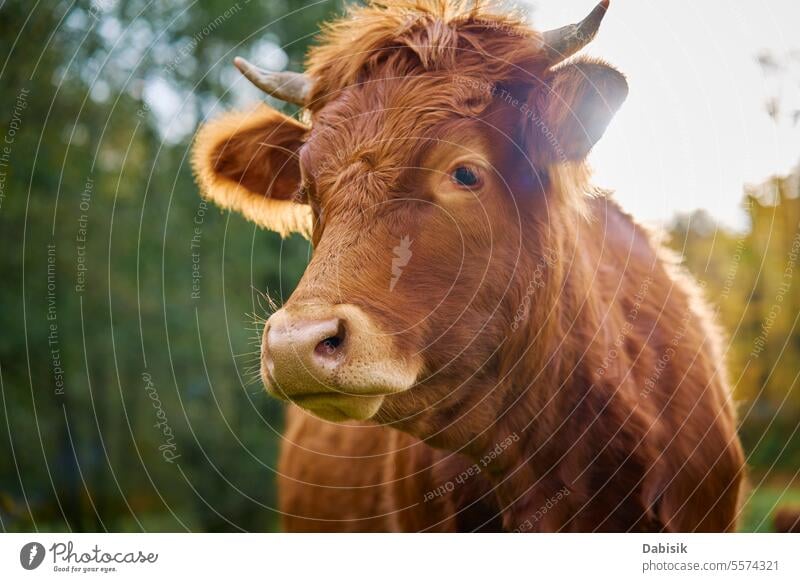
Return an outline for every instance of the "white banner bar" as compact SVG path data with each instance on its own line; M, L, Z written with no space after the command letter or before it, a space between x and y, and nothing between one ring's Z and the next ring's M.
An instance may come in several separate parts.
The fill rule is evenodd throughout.
M749 580L800 581L800 534L707 534L681 535L617 534L382 534L4 534L0 536L0 580L39 580L52 579L164 580L174 576L199 575L204 579L243 580L256 575L260 580L347 582L367 581L394 582L449 580L467 581L534 580L554 579L565 580L613 579L618 580Z

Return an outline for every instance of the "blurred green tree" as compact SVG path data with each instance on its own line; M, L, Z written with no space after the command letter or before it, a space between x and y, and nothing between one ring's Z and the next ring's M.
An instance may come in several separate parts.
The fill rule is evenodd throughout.
M718 320L727 334L726 350L731 378L739 405L741 433L752 467L765 471L780 469L795 472L800 466L800 169L787 176L772 178L760 186L748 188L742 203L750 224L743 232L732 232L716 224L702 211L676 219L671 228L673 248L684 256L686 266L694 276L705 283L708 297L713 300Z

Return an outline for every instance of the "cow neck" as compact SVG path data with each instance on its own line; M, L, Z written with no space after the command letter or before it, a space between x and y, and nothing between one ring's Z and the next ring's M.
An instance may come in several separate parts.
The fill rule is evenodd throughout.
M576 421L573 414L576 400L592 395L584 387L591 384L591 363L596 359L592 348L575 333L575 329L597 329L596 314L600 311L594 303L594 294L590 293L592 260L589 252L581 250L579 239L573 235L550 239L549 257L534 253L534 263L528 266L531 281L546 263L547 276L536 301L530 301L530 315L518 331L510 336L501 378L506 378L505 394L492 422L470 448L469 455L484 467L494 486L494 493L503 516L503 527L508 530L553 531L567 521L576 486L575 454L571 452ZM568 268L553 257L571 257ZM575 232L565 228L560 232Z

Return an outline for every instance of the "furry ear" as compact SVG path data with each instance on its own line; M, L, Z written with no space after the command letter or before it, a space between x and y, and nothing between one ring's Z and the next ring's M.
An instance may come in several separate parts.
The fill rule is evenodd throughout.
M620 72L608 65L599 61L579 60L553 69L545 79L544 85L534 90L531 97L533 101L531 109L536 113L527 132L533 160L543 165L583 160L603 134L614 115L627 97L628 86L624 76Z
M293 200L300 185L300 169L297 153L309 128L267 106L261 106L250 113L235 112L227 114L203 126L196 136L192 154L192 163L197 181L204 196L222 207L239 213L260 226L278 232L283 236L296 231L309 238L312 226L312 215L309 207Z

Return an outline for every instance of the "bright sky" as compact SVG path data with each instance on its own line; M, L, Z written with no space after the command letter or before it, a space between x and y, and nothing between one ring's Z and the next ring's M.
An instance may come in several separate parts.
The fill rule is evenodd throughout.
M792 50L800 56L800 37L796 31L800 17L800 0L613 0L599 33L584 53L607 60L627 75L631 91L628 99L592 155L596 184L617 190L616 198L637 217L646 221L665 221L676 213L704 208L727 225L740 227L746 224L738 205L745 183L760 183L772 173L786 173L800 161L800 124L794 126L786 119L778 127L765 112L766 98L780 93L786 108L800 108L800 68L796 65L786 78L765 76L755 57L765 49L784 59ZM595 0L527 0L534 5L533 23L540 31L579 20L593 8Z

